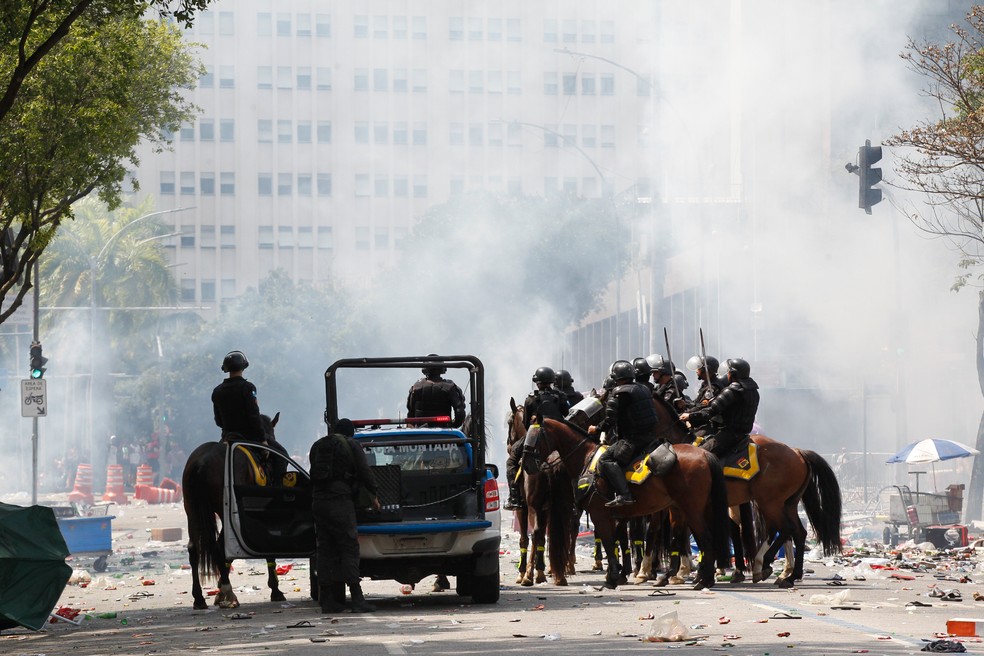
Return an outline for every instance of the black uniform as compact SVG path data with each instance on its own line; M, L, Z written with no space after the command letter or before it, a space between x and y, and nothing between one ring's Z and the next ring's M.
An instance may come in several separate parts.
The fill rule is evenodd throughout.
M598 431L605 431L609 436L614 431L617 438L601 457L600 461L616 462L619 467L625 467L647 446L654 441L654 429L658 420L651 393L646 386L632 382L618 386L611 392L606 405L604 418L598 425Z
M260 417L256 387L242 376L234 376L226 379L213 389L211 397L215 422L222 430L223 437L229 439L240 439L261 443L266 439Z
M363 448L351 437L337 432L318 440L312 445L309 456L312 487L312 507L317 539L317 571L320 585L324 588L332 584L359 585L359 550L354 492L357 485L361 485L375 497L377 493L376 483L368 464Z
M420 417L451 416L453 410L453 427L460 427L464 421L466 409L465 399L462 390L452 381L441 378L438 374L418 380L410 389L407 401L407 417Z
M547 387L531 391L524 403L524 422L526 429L538 414L555 419L563 419L569 410L569 403L565 394L554 388Z
M567 387L557 386L555 389L563 394L566 398L568 403L568 407L571 408L584 399L583 394L575 390L572 386Z
M748 436L752 429L760 399L757 382L750 378L732 381L706 406L690 413L691 422L696 418L698 422L706 421L715 416L719 416L722 425L713 435L702 443L701 447L709 450L719 457L733 449Z

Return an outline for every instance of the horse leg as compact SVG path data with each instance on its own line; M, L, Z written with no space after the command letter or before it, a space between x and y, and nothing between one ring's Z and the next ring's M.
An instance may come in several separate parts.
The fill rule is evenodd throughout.
M199 569L199 555L194 536L190 536L188 549L189 555L189 563L192 575L192 592L195 610L205 610L209 607L204 596L200 580Z
M744 550L742 540L742 528L740 522L732 514L731 519L731 539L733 554L733 572L730 581L733 585L745 581L745 563ZM735 509L730 510L733 513Z
M520 560L518 566L518 575L516 583L524 586L524 579L526 576L526 572L528 561L529 533L528 520L528 509L520 509L516 511L517 520L519 524L520 536L519 544L520 548Z
M631 544L631 555L633 563L632 575L637 577L639 573L644 555L645 517L637 517L628 520L628 524L629 540Z
M240 604L232 588L229 576L232 564L232 562L223 560L220 569L218 584L219 589L214 604L221 608L237 608Z
M620 520L616 525L616 545L619 556L621 562L619 584L628 584L627 572L631 571L632 561L631 549L629 543L628 520Z
M535 518L532 539L535 552L534 554L536 575L534 581L537 584L546 582L545 567L546 569L545 558L546 532L547 526L547 512L543 510L537 509L534 514Z
M603 566L602 557L603 549L602 540L599 538L596 529L594 537L594 562L590 571L602 571L604 567Z
M279 582L276 570L276 564L275 560L269 559L266 563L268 575L268 579L267 584L271 591L270 601L277 602L287 601L284 595L279 588Z
M610 589L617 589L620 578L620 567L614 534L615 528L613 521L609 520L604 527L600 527L596 521L596 529L600 535L601 546L604 551L607 562L607 566L604 587Z

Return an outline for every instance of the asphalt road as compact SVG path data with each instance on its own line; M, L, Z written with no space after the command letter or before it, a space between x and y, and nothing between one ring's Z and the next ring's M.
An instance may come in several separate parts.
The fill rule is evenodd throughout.
M195 611L191 607L189 571L180 568L186 560L184 542L151 542L151 528L185 527L181 507L174 505L116 507L113 523L114 551L103 574L92 571L92 557L80 555L71 564L92 577L87 587L68 586L60 604L82 611L80 626L58 621L40 632L16 629L0 633L0 654L55 655L220 653L225 654L506 654L510 653L577 654L647 653L678 649L699 653L774 655L778 653L823 654L914 654L946 628L947 619L958 617L984 618L984 602L974 602L975 589L984 593L984 571L974 559L957 562L927 560L931 571L871 569L867 564L883 562L873 557L852 556L835 562L807 562L811 573L792 590L781 590L770 583L732 585L722 582L709 591L693 591L687 586L670 586L668 596L655 596L652 585L627 585L615 591L601 590L602 573L581 571L566 588L547 585L524 588L515 584L516 534L504 532L502 563L503 589L499 604L479 607L451 592L431 593L429 578L406 596L395 581L365 582L367 597L380 608L375 614L324 616L309 598L306 564L297 562L281 579L288 603L270 602L265 585L265 567L261 561L236 561L233 581L243 605L239 609ZM673 611L688 635L683 642L655 643L645 640L660 616ZM960 591L962 601L944 600L928 595L935 588ZM984 653L982 641L970 637L965 643L968 653ZM586 570L590 565L586 543L579 553L579 567ZM115 613L115 618L98 618L98 614ZM958 582L962 576L982 583Z

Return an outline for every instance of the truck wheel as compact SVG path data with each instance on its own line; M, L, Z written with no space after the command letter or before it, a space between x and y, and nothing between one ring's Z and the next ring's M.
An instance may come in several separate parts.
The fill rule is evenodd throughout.
M460 574L456 576L456 592L458 596L463 596L465 597L472 596L474 587L474 579L473 574L469 573L467 574Z
M883 544L887 546L894 546L892 542L892 532L890 527L886 526L883 532Z
M106 571L107 567L107 557L105 555L97 557L93 564L93 568L96 572L101 573Z
M498 564L494 573L488 575L476 576L472 576L472 587L471 594L473 602L477 604L492 604L498 602L500 595L500 576Z

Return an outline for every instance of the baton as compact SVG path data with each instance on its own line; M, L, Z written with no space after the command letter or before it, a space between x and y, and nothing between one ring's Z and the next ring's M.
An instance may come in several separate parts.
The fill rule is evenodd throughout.
M670 346L666 327L664 325L664 339L666 348L667 358L669 362L671 370L670 376L673 382L674 389L676 394L676 398L681 398L679 387L675 375L675 369L672 358L670 354Z
M701 351L701 355L703 362L703 368L705 381L707 388L705 394L705 400L707 395L713 393L713 388L711 384L710 374L708 370L707 359L703 333L701 328L699 328L699 332Z

